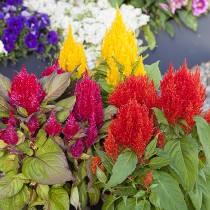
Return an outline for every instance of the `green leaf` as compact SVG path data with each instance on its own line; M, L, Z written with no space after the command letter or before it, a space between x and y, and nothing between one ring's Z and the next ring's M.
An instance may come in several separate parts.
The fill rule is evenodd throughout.
M155 48L156 44L156 40L154 35L150 28L149 24L142 26L142 31L143 29L145 39L147 42L150 49L151 50L153 50Z
M27 113L26 109L25 109L22 107L18 106L17 110L19 114L23 116L24 117L28 117L28 113Z
M39 184L36 189L36 191L39 197L45 200L48 200L49 196L49 191L50 189L48 185L45 185Z
M76 96L72 96L72 97L65 99L62 100L55 104L55 106L61 111L56 112L56 117L59 122L64 122L67 118L69 115L69 111L72 111L76 101Z
M172 38L173 36L174 38L174 29L172 25L173 24L171 24L167 22L165 23L166 29L166 30Z
M145 160L149 158L155 154L155 150L157 143L157 141L158 137L156 137L147 145L146 150L144 157Z
M189 193L190 198L193 204L196 209L201 209L202 203L202 190L201 192L199 185L198 187L198 183L195 183L194 189L190 192Z
M86 180L83 180L81 184L78 186L79 190L79 198L81 209L85 210L87 206L88 199L87 190Z
M135 210L141 209L142 210L150 210L150 206L151 208L149 201L145 200L140 200L137 204L135 208Z
M96 152L100 157L104 166L109 173L111 173L111 172L113 168L113 163L111 159L112 158L109 158L105 152L100 150L96 149Z
M189 12L188 12L184 10L179 10L178 13L179 16L182 21L186 26L195 31L197 30L197 20L196 16L193 15L191 11Z
M80 206L79 197L79 192L77 187L73 187L71 191L70 201L71 205L73 205L76 209Z
M102 78L99 78L98 83L100 86L101 84L101 87L105 92L110 94L114 91L114 87L106 82L106 80Z
M0 158L0 171L5 172L5 173L14 169L15 155L11 155L10 153L6 153L1 157Z
M111 5L111 6L116 8L116 6L121 6L121 4L125 1L123 0L108 0Z
M125 202L122 200L117 206L117 210L132 210L130 209L135 210L136 204L136 199L132 198L128 198L126 201L126 205ZM143 210L142 208L141 210Z
M63 183L67 181L73 180L73 177L71 172L69 169L67 161L65 155L60 147L53 142L52 139L48 139L35 153L35 157L26 157L23 162L22 171L25 176L26 177L37 183L42 184L50 185Z
M165 117L165 116L162 110L159 109L154 107L155 108L151 108L154 110L156 118L157 118L160 123L167 125L169 125L169 124L166 118Z
M2 210L22 210L25 205L29 203L30 198L30 194L28 190L28 187L25 185L20 192L9 198L0 198L0 208L2 208Z
M96 175L99 181L105 184L107 180L107 178L104 172L98 167L97 166Z
M144 7L144 4L145 6L144 0L130 0L129 3L131 5L135 7L136 8L140 8Z
M70 78L71 74L67 72L61 74L55 75L52 77L50 77L50 79L43 87L46 92L46 95L44 100L46 101L46 100L50 101L54 100L58 98L63 94L66 89L70 84Z
M104 121L110 120L112 116L116 114L117 110L117 107L113 106L114 105L110 105L104 109Z
M113 195L109 195L105 200L102 207L102 210L115 210L114 203L117 199L118 198L111 196Z
M49 192L49 197L48 208L46 209L55 210L69 210L69 198L68 194L64 189L59 187L59 188L52 187Z
M88 192L88 194L90 205L95 205L99 202L101 193L100 192L99 188L93 186L93 187L90 188Z
M161 208L160 203L160 199L158 194L154 192L151 192L149 198L149 200L155 207L160 208Z
M147 73L148 78L153 81L154 81L155 88L158 89L160 85L160 82L162 78L161 79L161 75L158 65L159 67L159 61L156 62L150 65L144 65L145 69Z
M153 169L159 169L169 164L170 163L170 159L165 157L155 157L151 159L149 163L149 166Z
M0 179L0 198L8 198L13 196L19 192L20 192L23 187L23 182L18 177L14 176L11 177L7 176L9 177L4 177Z
M44 129L42 129L44 128L40 129L36 137L37 139L35 143L35 146L38 148L42 146L43 146L47 139L47 135Z
M128 176L132 174L136 167L136 165L138 161L136 154L133 152L128 150L123 153L121 153L118 157L116 162L112 170L112 174L109 181L108 182L106 188L112 187L122 183Z
M210 128L208 124L205 119L204 119L200 116L195 116L194 119L196 123L197 131L199 138L200 141L202 145L204 153L205 153L206 159L208 166L210 166L210 139L209 141L210 133Z
M185 137L185 138L178 140L172 140L168 142L165 146L164 151L170 155L171 156L171 160L170 164L171 168L173 168L179 176L182 181L183 186L187 191L191 191L193 188L198 175L198 161L199 163L198 154L198 148L197 144L194 139Z
M111 123L111 121L106 121L108 122L105 122L99 130L98 133L101 134L107 134L108 129Z
M6 99L8 99L8 92L10 92L11 82L9 79L1 74L0 75L0 92L2 96Z
M156 193L159 195L160 201L160 205L162 209L173 210L187 210L187 207L184 198L184 194L183 196L181 189L180 191L179 185L175 179L170 175L167 173L162 171L156 172L154 171L154 177L153 183L159 185L155 188L151 189L151 191Z

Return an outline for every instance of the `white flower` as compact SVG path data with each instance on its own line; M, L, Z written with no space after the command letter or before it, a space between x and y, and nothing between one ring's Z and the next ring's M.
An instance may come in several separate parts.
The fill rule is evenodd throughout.
M62 0L58 1L52 0L24 0L24 5L29 7L30 9L45 13L49 15L51 22L51 28L54 30L62 29L64 38L67 34L69 25L72 27L75 39L80 42L82 42L86 52L87 61L89 67L93 67L96 63L97 58L100 53L100 44L102 41L105 34L106 29L110 27L115 17L116 10L109 4L108 0L97 0L97 2L94 0L89 0L89 3L85 4L83 0ZM149 16L142 13L141 9L128 5L123 4L120 8L122 14L126 24L129 27L135 32L136 36L138 36L140 27L147 24L149 20ZM141 41L137 42L141 44Z
M3 42L0 40L0 55L7 55L9 53L5 50Z

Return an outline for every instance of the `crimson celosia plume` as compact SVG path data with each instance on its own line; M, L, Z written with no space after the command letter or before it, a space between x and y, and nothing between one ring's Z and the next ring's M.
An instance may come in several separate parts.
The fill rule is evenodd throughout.
M29 115L40 110L40 105L44 98L46 94L41 85L40 82L37 82L37 77L33 74L28 74L25 68L23 66L21 71L18 75L14 77L11 85L11 89L9 93L9 99L12 106L16 108L16 107L20 106L26 109L26 110L28 114Z
M77 139L75 143L73 143L75 144L71 146L68 151L71 153L74 158L80 158L81 154L82 156L83 150L83 143L82 139Z
M34 135L36 131L37 130L38 130L40 126L38 121L34 115L30 118L30 119L26 124L30 132L32 137L34 137Z
M206 123L210 124L210 107L205 113L203 117L204 117L204 119L208 122Z
M153 120L153 116L150 116L148 108L144 104L142 105L138 104L137 100L130 100L128 103L121 107L119 112L117 115L116 119L113 119L110 125L107 139L105 141L105 149L108 155L113 155L112 159L115 159L117 154L113 154L110 150L112 146L118 144L119 147L127 148L131 148L136 154L140 162L145 152L145 148L150 141L153 135L154 129Z
M45 128L46 134L47 132L50 136L51 137L55 136L53 135L59 134L62 130L61 124L57 122L56 117L55 119L55 114L54 109L53 109L49 118L46 123Z
M171 125L175 125L180 119L185 119L189 127L184 127L187 132L194 126L194 121L193 116L201 114L201 109L204 103L205 97L205 90L204 86L200 83L200 73L197 67L195 73L191 72L187 67L186 60L185 60L184 64L176 73L173 69L172 64L170 65L168 73L166 74L161 82L160 108L162 109L168 121Z

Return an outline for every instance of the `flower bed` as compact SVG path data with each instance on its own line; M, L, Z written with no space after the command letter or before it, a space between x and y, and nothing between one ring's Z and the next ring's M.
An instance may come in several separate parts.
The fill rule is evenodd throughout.
M98 203L100 199L104 202L102 209L163 209L167 210L208 209L210 194L209 188L210 182L210 170L209 166L210 156L210 144L209 140L210 132L210 111L202 114L202 107L205 100L205 89L200 80L200 74L198 68L194 73L188 70L186 59L180 69L175 71L171 62L168 72L161 78L157 62L151 65L144 65L143 60L139 53L135 36L124 24L120 11L117 9L115 21L107 31L101 46L101 52L97 67L89 71L86 67L86 62L84 50L80 44L75 41L70 28L66 39L63 44L58 61L43 72L42 78L38 79L34 74L28 74L24 66L19 74L14 77L12 81L0 74L0 114L1 120L0 127L0 169L3 173L0 183L0 206L3 210L27 208L35 209L41 205L45 208L54 210L61 209L67 210L72 205L77 209L85 209Z

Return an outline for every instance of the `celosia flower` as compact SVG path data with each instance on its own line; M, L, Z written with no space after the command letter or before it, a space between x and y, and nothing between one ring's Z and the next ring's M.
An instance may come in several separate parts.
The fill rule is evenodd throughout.
M45 72L42 72L42 77L47 76L48 76L54 72L55 71L58 73L56 74L61 74L65 72L60 66L58 62L58 60L56 60L55 64L47 68L46 68Z
M37 129L39 129L40 126L38 121L34 115L30 118L30 119L26 124L30 132L32 137L34 137L34 135Z
M207 122L209 125L210 123L210 107L205 113L203 117Z
M83 146L82 139L77 139L74 145L69 148L69 152L71 153L74 158L80 158L81 154L82 156L83 150Z
M95 81L91 81L89 77L87 71L85 75L81 82L77 82L74 94L76 95L76 102L73 110L73 114L76 119L76 120L84 122L89 121L92 117L92 116L94 112L96 127L98 128L102 125L103 119L103 109L102 100L100 94L100 88Z
M14 107L22 106L21 107L25 108L28 114L29 115L39 110L40 105L44 98L46 94L41 85L40 82L37 82L37 77L33 74L29 74L27 73L25 68L23 66L21 71L18 75L14 77L11 85L11 89L9 93L9 97L11 105Z
M187 5L187 1L185 0L170 0L170 5L172 13L173 15L177 9L181 9L182 7Z
M154 82L149 80L147 76L140 76L134 77L136 76L131 76L126 79L126 81L122 81L115 89L113 93L109 96L109 103L119 108L125 104L131 99L135 99L140 105L145 104L149 109L153 107L157 107L158 105L158 96L154 86Z
M5 131L2 136L3 141L7 144L9 144L16 145L18 141L18 136L14 128L11 123L9 123L6 130Z
M153 175L153 171L151 171L147 173L143 178L144 187L147 188L149 187L153 180L152 173Z
M189 128L185 127L185 130L188 131L194 126L194 121L193 116L201 114L201 109L203 105L205 98L205 90L204 86L200 83L200 74L198 68L197 68L195 73L188 70L187 65L185 59L184 65L176 72L173 71L172 63L170 66L168 73L166 74L161 82L161 87L160 106L164 113L168 121L171 125L175 125L180 119L184 119L189 124Z
M68 143L75 134L79 131L80 127L77 123L71 111L68 117L68 119L63 130L63 133L67 142Z
M108 83L113 85L115 86L121 79L121 77L118 68L116 64L115 59L123 66L123 75L127 77L128 76L132 74L132 71L134 67L135 62L139 60L140 61L139 63L140 67L136 71L135 75L143 75L146 73L144 69L143 67L142 69L142 61L138 56L139 52L138 51L137 42L133 33L130 29L127 29L119 9L117 7L116 16L116 17L110 29L106 31L106 33L103 42L101 46L101 57L106 59L109 68L107 71L107 77L106 79Z
M58 123L55 117L55 114L54 109L53 109L51 114L49 118L46 123L45 130L50 136L51 137L52 137L57 134L58 134L62 131L62 127L61 127L60 123Z
M85 143L86 151L91 145L92 147L93 142L94 144L97 139L98 131L98 130L96 126L95 115L95 113L93 113L91 119L90 117L88 124L89 122L89 126L86 133Z
M145 152L145 149L150 140L153 135L154 130L153 123L153 116L149 117L149 109L143 104L144 105L137 104L139 103L135 100L130 100L128 103L121 107L119 112L117 115L116 119L113 119L110 125L109 130L108 136L105 142L105 148L106 152L107 152L106 148L110 148L108 147L110 146L107 147L107 141L106 143L107 139L112 146L111 141L112 139L113 141L114 139L113 144L118 144L120 148L121 147L126 148L131 148L136 154L140 162ZM116 156L115 153L114 156Z
M105 169L100 157L98 156L94 156L92 160L92 163L90 167L94 175L95 173L96 175L97 167L99 167L103 172Z
M192 0L193 15L198 16L204 13L208 10L209 5L209 1L207 0Z
M86 64L86 60L84 50L81 43L77 43L74 39L71 28L69 28L68 34L66 39L63 44L63 46L60 52L59 63L61 67L64 71L72 72L78 67L77 71L78 75L78 77L79 79L84 72L85 72Z

